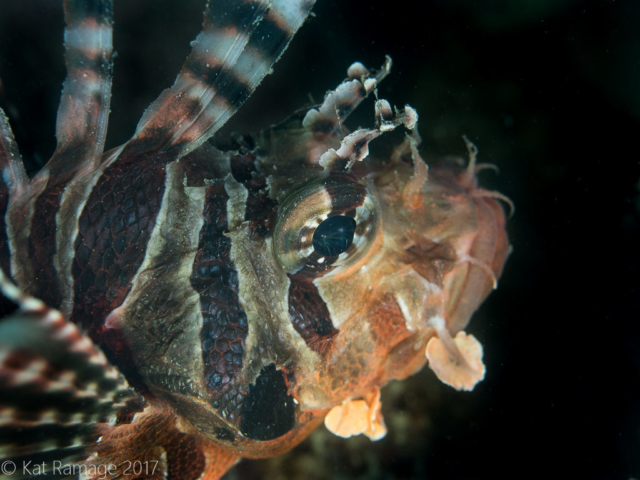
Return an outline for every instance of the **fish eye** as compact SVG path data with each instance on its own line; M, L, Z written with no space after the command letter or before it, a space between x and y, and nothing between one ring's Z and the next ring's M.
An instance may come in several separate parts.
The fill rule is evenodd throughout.
M326 256L336 256L346 251L352 245L356 226L356 221L352 218L340 215L330 217L323 221L315 230L312 241L314 250L321 255Z
M282 203L278 213L278 219L275 230L273 247L277 258L283 269L290 274L303 273L313 276L324 275L338 266L355 264L368 250L379 231L380 223L377 201L362 181L353 174L333 173L314 179L288 195Z

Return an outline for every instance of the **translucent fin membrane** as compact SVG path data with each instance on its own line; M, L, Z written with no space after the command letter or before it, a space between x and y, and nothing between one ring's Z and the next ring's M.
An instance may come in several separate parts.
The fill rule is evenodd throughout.
M56 129L57 148L49 162L36 176L30 186L31 194L36 198L31 222L36 227L30 233L21 263L32 267L34 272L19 280L25 280L33 285L29 292L51 305L60 307L66 294L60 289L57 281L58 275L53 266L55 254L61 250L55 236L64 230L58 220L58 214L62 212L62 218L73 218L63 206L69 195L64 192L82 192L86 187L87 175L77 175L79 171L91 174L99 164L103 153L107 129L111 86L112 20L112 0L65 0L65 41L67 74L59 107ZM62 243L63 248L74 241L68 239Z
M178 158L195 149L213 135L238 109L253 92L281 55L313 6L315 0L262 0L256 1L212 0L205 11L204 28L193 44L193 48L173 86L163 92L157 100L147 109L138 126L134 139L142 143L146 151L167 150L178 147Z
M103 153L107 129L111 89L112 67L112 0L65 0L65 40L67 77L64 83L58 114L56 127L57 147L46 168L59 175L77 170L83 164L94 165L98 163Z

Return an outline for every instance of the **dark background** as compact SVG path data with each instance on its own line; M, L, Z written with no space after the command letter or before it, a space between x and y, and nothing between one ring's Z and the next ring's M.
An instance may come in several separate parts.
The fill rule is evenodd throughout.
M511 197L518 209L507 225L514 249L498 288L472 319L469 329L485 346L486 379L471 393L460 393L439 383L428 369L402 383L394 382L384 390L383 410L390 434L377 444L363 438L340 440L322 428L292 453L265 461L244 461L227 475L229 479L328 478L392 479L397 478L462 479L524 478L627 479L640 477L640 336L638 250L640 246L640 2L631 0L440 0L380 2L319 0L314 12L271 75L220 135L233 131L254 131L321 97L342 80L349 64L356 60L377 68L387 53L394 58L394 70L380 88L380 95L398 105L410 104L420 112L421 153L428 161L447 154L464 155L463 133L479 146L480 160L500 166L500 175L482 173L482 183ZM55 112L64 76L61 3L49 0L2 0L0 7L0 105L9 115L31 172L54 150ZM204 1L115 1L115 70L109 148L128 139L145 107L174 79L200 27ZM364 104L350 125L374 123L371 102Z

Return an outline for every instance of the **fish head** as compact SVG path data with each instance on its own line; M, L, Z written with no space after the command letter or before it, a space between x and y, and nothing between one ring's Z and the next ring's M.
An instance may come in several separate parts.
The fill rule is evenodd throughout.
M461 354L452 337L465 328L471 316L497 283L510 248L505 227L505 214L499 202L500 194L481 189L476 176L475 147L469 142L470 156L468 161L458 158L447 158L429 167L420 156L415 137L409 137L386 159L365 158L348 169L325 169L285 196L280 208L273 243L273 252L277 262L294 283L303 279L314 287L325 306L333 332L319 353L320 360L306 362L313 367L297 375L298 381L292 389L304 408L328 408L350 398L364 398L372 389L392 379L404 378L422 368L427 361L427 345L431 339L444 337L453 358Z

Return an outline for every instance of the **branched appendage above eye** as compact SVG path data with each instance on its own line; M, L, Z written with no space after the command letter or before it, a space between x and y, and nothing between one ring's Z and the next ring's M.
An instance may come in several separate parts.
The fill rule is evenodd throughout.
M405 145L408 141L414 168L414 173L403 189L402 192L403 202L407 209L417 209L421 206L423 199L422 187L428 179L428 169L426 163L424 162L417 149L418 141L414 136L408 136Z
M411 107L407 105L403 110L397 110L393 111L388 101L382 99L376 101L375 110L377 129L360 129L346 136L342 141L339 150L331 148L320 158L319 164L327 170L334 171L349 171L355 163L364 160L369 154L369 142L386 132L393 130L400 125L404 125L408 130L412 130L416 127L418 118L417 112Z

